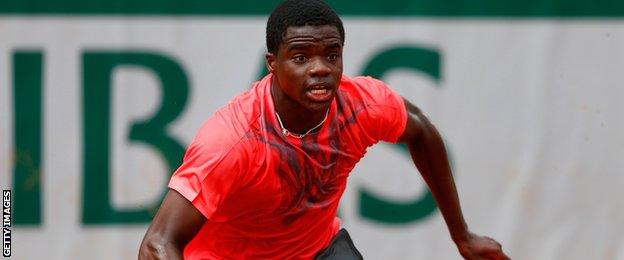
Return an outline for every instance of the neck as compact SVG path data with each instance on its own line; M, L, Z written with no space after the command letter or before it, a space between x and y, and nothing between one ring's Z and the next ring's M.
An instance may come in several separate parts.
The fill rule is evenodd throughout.
M302 134L318 126L325 120L329 109L320 111L311 111L301 106L284 94L274 82L271 86L271 93L276 113L278 113L279 117L284 128L286 128L289 132L297 134Z

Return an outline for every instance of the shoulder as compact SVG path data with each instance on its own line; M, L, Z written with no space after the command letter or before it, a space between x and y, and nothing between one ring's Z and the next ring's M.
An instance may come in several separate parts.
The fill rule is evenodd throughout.
M386 84L382 81L377 79L370 76L357 76L351 77L344 75L343 78L346 81L350 81L356 84L358 84L362 86L371 87L375 87L386 86Z
M344 92L361 100L370 105L382 105L388 102L401 97L385 83L382 81L369 76L365 76L349 77L343 74L340 87Z
M396 142L405 127L407 116L405 105L402 97L382 81L369 77L358 77L350 78L344 75L340 87L339 104L343 111L347 111L346 107L351 107L357 121L363 126L366 133L376 141L380 140L392 142Z
M219 109L203 123L195 137L193 144L209 150L213 153L225 155L231 151L234 147L251 145L246 137L257 127L261 113L260 104L261 100L252 89L237 96L225 106Z

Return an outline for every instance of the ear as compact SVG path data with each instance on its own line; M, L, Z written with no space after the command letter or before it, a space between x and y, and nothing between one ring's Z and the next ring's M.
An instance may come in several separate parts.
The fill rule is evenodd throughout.
M268 52L265 55L266 65L270 73L274 73L276 65L276 60L277 58L275 54Z

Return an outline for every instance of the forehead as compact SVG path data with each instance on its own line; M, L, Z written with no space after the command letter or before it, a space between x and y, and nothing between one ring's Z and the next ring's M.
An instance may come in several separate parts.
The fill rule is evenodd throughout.
M304 41L332 41L336 40L341 41L341 36L338 29L334 26L330 25L314 26L307 25L305 26L292 26L287 28L284 35L283 40L283 44L287 45L293 42Z

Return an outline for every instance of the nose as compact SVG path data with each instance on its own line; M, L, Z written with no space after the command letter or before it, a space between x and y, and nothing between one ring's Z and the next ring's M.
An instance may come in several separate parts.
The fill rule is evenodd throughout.
M325 59L321 58L315 58L310 64L309 72L310 76L317 77L323 77L328 75L331 73L332 69Z

